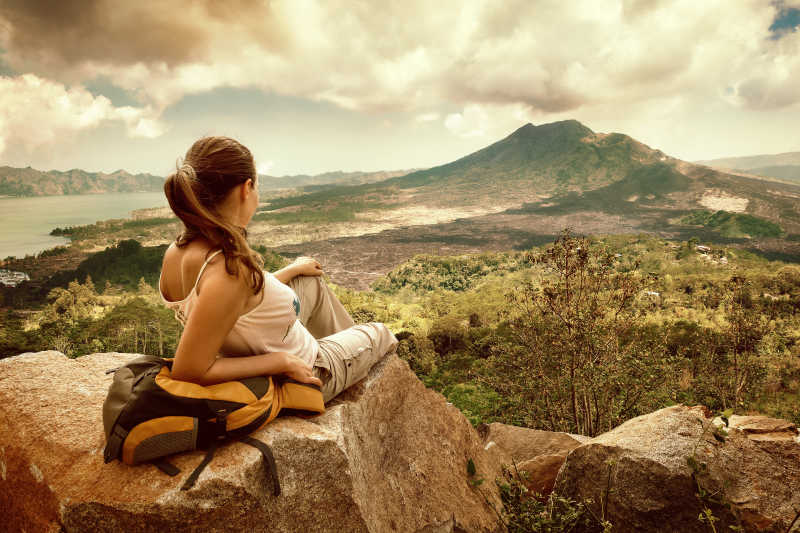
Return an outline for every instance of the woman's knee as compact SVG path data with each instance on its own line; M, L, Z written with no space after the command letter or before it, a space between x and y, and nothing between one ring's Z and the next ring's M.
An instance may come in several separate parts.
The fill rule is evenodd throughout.
M399 342L395 336L384 323L376 322L367 323L376 333L375 337L374 335L375 349L379 358L390 352L395 350Z
M314 285L318 286L322 276L306 275L301 274L296 276L290 280L290 284L301 285L305 286Z

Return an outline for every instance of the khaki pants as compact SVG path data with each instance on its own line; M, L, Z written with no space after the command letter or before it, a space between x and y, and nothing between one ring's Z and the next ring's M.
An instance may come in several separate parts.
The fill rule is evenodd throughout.
M297 295L300 302L300 311L299 320L318 341L320 349L312 372L323 382L322 391L326 403L348 387L364 378L373 364L397 347L398 341L392 332L382 323L374 322L356 325L344 307L324 281L321 276L297 276L290 281L289 285Z

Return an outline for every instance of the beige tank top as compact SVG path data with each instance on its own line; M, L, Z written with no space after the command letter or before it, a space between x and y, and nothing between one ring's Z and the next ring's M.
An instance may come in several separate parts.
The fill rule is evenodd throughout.
M225 339L220 349L222 354L236 356L253 355L274 352L286 352L296 355L312 366L315 362L319 348L317 341L307 330L299 320L300 302L293 290L269 272L263 271L265 276L261 302L252 310L240 316ZM170 301L165 298L161 289L161 274L159 280L159 292L162 300L167 307L174 310L176 319L185 326L194 303L197 285L209 261L223 250L217 250L207 258L201 268L194 286L185 299L178 301Z

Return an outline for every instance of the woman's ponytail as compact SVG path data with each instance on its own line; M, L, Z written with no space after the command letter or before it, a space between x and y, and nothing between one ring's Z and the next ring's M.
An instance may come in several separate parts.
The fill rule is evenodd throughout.
M171 208L184 224L184 230L176 240L177 247L182 247L201 235L216 248L221 248L225 257L226 272L238 277L240 264L249 270L251 285L255 294L261 291L264 281L262 256L251 249L246 239L247 233L245 228L233 225L220 216L216 208L232 188L250 179L255 180L255 166L249 150L234 140L226 137L207 137L197 141L187 153L185 160L176 164L176 171L167 178L164 185L164 190Z

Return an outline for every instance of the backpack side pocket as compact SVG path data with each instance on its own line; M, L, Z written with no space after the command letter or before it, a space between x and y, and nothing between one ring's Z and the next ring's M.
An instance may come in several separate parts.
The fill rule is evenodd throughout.
M181 452L197 449L198 419L193 417L179 416L167 416L149 420L134 427L127 436L122 448L122 459L124 463L131 465L150 461L154 459Z

